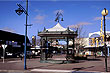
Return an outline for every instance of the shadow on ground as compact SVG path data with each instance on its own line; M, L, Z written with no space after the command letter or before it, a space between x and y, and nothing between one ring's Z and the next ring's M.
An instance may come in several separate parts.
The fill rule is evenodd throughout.
M49 67L54 65L45 65L47 66L43 66L33 67L27 69L34 69L38 68Z
M81 67L71 69L77 71L86 69L95 67L93 66L89 66L91 67Z

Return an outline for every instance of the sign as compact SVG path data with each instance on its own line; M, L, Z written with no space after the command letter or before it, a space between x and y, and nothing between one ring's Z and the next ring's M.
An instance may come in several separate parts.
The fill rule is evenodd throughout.
M3 64L4 62L5 53L5 49L7 46L8 45L2 44L3 50Z
M2 44L3 49L5 49L7 46L8 45Z

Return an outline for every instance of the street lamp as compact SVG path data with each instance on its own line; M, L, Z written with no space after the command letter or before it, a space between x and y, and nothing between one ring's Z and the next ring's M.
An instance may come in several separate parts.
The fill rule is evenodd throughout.
M24 69L26 70L27 69L26 64L26 52L27 42L26 37L27 39L27 26L31 26L29 25L27 25L27 21L28 13L28 0L26 0L26 10L19 4L17 4L19 8L16 10L14 11L19 15L20 15L24 12L26 15L26 23L25 27L26 25L25 30L25 41L24 54Z
M105 55L105 63L106 73L107 71L107 54L106 41L106 30L105 25L106 27L105 20L105 16L108 15L108 9L107 11L105 7L103 11L102 9L102 12L101 12L103 16L104 20L104 43Z

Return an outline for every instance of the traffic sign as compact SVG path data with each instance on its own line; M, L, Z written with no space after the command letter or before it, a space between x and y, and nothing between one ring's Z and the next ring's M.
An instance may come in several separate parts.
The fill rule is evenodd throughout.
M7 46L8 45L2 44L3 50L3 64L4 62L5 53L5 49Z

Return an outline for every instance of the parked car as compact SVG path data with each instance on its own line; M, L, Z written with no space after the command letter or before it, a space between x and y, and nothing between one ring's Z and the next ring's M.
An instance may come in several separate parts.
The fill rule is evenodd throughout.
M9 58L11 57L12 58L22 57L20 56L23 55L23 53L22 52L18 52L14 53L6 52L6 57Z
M31 57L32 59L33 53L31 51L27 51L26 53L26 57L30 59Z

